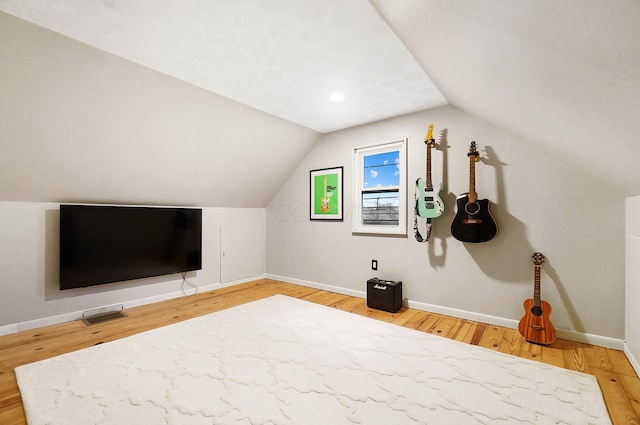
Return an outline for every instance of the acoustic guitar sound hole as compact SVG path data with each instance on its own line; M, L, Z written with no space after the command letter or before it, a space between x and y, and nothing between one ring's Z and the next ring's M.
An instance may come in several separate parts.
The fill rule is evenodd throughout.
M467 203L465 206L465 210L467 214L472 215L473 215L477 214L480 210L480 205L477 203Z
M535 316L541 316L543 312L541 308L542 307L538 307L534 306L531 310L531 313Z

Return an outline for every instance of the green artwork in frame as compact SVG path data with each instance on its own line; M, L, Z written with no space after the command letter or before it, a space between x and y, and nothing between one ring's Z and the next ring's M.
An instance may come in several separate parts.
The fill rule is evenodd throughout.
M343 167L328 168L313 170L310 171L310 220L343 220Z

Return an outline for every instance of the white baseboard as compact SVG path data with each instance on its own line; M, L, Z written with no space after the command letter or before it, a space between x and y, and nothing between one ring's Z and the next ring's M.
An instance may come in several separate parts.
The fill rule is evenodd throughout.
M325 284L304 280L282 276L270 274L265 274L265 278L299 285L316 289L323 290L330 292L337 293L344 295L352 296L360 298L366 298L366 292L354 290L346 288Z
M469 320L512 329L517 329L519 321L480 313L457 309L415 301L405 299L404 303L406 307L428 312L445 315L462 319ZM624 340L597 335L585 333L564 329L557 329L558 337L568 340L620 350L624 349ZM277 280L346 295L362 298L366 298L366 292L315 282L271 274L265 274L266 278Z
M94 306L81 311L75 311L53 316L46 317L23 322L0 326L0 336L62 323L80 319L84 311L107 307L109 306ZM181 290L172 292L134 300L125 301L120 303L126 309L182 297L185 296ZM264 275L241 279L222 283L216 283L202 286L198 285L198 292L200 293L235 285L264 278Z
M634 369L637 375L640 376L640 364L633 354L628 346L628 345L625 341L624 348L624 352L629 361Z
M5 335L6 335L18 332L18 325L16 324L8 324L10 325L6 325L0 326L0 336Z
M213 289L232 286L237 285L243 283L254 281L266 278L266 274L260 274L262 275L258 275L246 278L239 279L231 281L223 282L216 284L214 284L218 287Z
M199 286L199 292L204 292L264 278L272 279L359 298L366 298L366 292L341 287L332 285L271 274L265 274L227 282ZM498 326L517 329L518 321L489 315L409 300L404 303L410 308ZM623 340L564 329L557 329L558 337L565 339L624 351L636 371L640 376L640 366L631 354ZM105 306L95 306L82 311L76 311L28 321L0 326L0 336L80 319L84 311L95 308L100 308ZM126 301L121 303L125 309L159 302L184 296L181 290L173 292L135 300Z

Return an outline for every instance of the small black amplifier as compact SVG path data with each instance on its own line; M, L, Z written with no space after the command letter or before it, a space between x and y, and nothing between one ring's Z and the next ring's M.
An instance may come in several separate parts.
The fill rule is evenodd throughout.
M367 307L394 313L402 308L402 281L391 281L381 280L377 278L372 278L367 281Z

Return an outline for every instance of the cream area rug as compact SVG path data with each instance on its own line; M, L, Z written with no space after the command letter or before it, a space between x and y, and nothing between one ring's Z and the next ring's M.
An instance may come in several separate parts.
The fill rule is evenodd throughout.
M519 424L611 424L597 381L591 376L515 357L281 295L277 295L190 320L16 368L16 373L29 425L148 424L191 425L294 425Z

